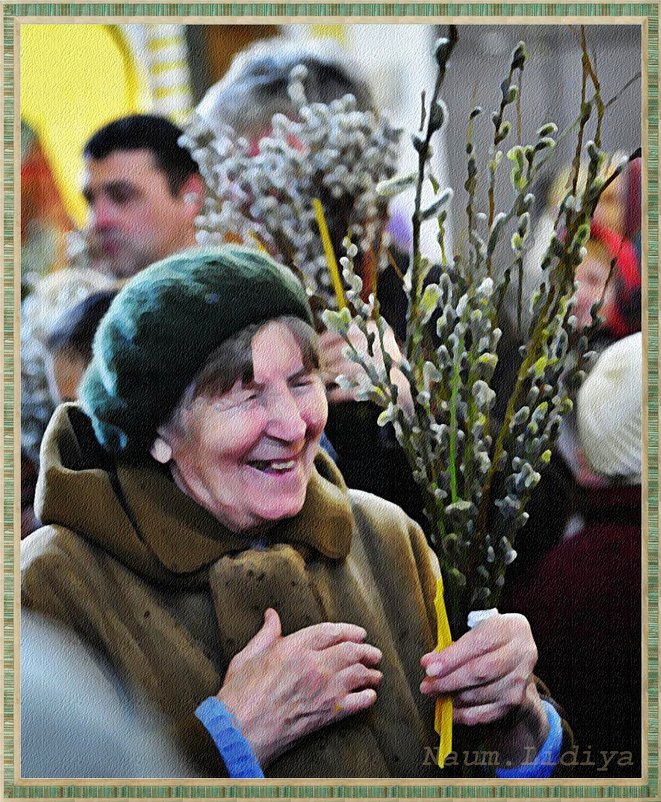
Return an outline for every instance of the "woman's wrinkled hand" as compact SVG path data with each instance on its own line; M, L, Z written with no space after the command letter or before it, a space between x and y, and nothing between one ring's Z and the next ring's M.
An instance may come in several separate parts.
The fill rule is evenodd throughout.
M520 614L505 614L489 617L441 652L433 652L422 656L421 664L427 674L420 685L420 691L433 698L451 696L453 701L453 721L467 725L487 725L496 722L502 723L499 746L505 755L516 756L523 753L526 748L540 748L548 734L548 722L535 685L533 670L537 660L537 650L527 619Z
M281 633L280 618L275 610L267 609L263 626L242 651L233 658L217 697L236 718L243 734L250 742L261 765L265 766L298 739L331 723L368 708L376 701L376 688L383 676L376 668L382 657L380 650L364 642L367 633L363 628L347 623L324 623L308 627L285 637Z
M421 691L432 697L452 695L455 722L469 725L489 723L506 715L523 702L537 659L537 651L527 619L518 613L494 616L485 620L442 651L425 654L420 662L427 674L421 685Z

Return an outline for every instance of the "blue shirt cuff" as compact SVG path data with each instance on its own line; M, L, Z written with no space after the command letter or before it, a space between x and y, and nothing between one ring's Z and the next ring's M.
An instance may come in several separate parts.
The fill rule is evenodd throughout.
M551 777L559 759L563 740L563 736L561 719L556 709L549 702L542 700L549 724L549 733L546 740L532 760L528 758L519 766L509 769L497 768L496 777L504 779L541 779Z
M243 735L235 718L216 697L209 697L202 702L194 713L210 734L225 764L230 778L264 778L264 775L250 743Z

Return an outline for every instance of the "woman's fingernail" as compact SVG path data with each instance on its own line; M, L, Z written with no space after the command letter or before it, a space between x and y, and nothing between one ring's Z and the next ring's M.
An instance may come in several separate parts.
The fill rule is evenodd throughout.
M426 671L427 676L435 678L440 676L443 673L442 666L436 663L434 663L428 667Z

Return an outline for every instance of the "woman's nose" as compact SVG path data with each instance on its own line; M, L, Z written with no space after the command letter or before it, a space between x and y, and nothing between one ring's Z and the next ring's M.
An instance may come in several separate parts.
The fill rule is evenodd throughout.
M287 390L272 397L269 402L269 421L267 429L267 433L279 439L291 441L300 440L305 436L307 425L303 417L299 406L291 391Z

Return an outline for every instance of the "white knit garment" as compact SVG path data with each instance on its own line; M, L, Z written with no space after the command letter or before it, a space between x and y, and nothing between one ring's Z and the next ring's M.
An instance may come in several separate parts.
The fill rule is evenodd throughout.
M641 475L642 455L642 335L640 332L617 341L606 349L601 355L579 391L577 403L577 422L582 447L586 457L594 470L601 475L633 478Z

